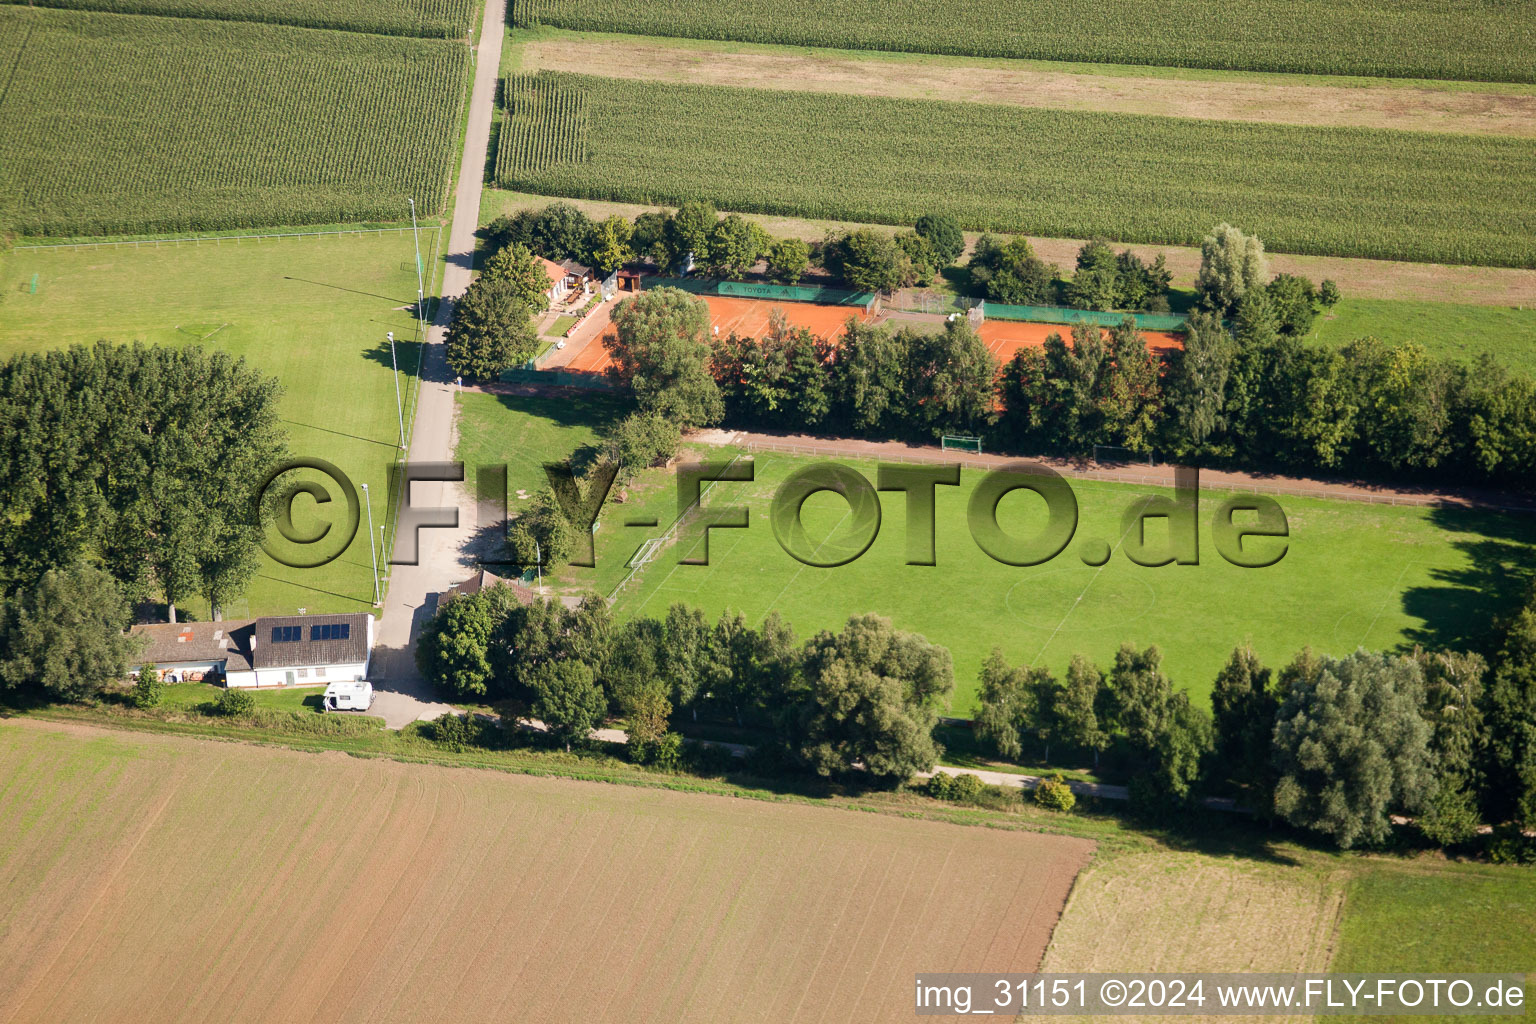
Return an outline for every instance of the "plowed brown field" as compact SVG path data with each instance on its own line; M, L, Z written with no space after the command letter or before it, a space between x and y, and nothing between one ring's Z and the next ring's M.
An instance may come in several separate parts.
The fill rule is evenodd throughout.
M137 1021L890 1021L910 1017L913 977L917 971L1034 970L1091 843L1082 840L964 827L806 806L759 802L33 723L0 724L0 1022Z

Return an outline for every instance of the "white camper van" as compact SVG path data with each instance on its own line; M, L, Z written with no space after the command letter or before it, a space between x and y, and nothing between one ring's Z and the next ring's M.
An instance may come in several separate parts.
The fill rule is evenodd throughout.
M373 686L367 681L332 682L325 691L321 707L325 711L345 710L366 711L370 707L373 697Z

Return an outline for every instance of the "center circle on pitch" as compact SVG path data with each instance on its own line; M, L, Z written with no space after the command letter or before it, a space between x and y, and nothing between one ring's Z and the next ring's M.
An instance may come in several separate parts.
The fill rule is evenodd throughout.
M1011 617L1024 624L1047 631L1082 632L1101 630L1110 625L1120 626L1144 617L1156 605L1156 591L1139 573L1107 573L1084 565L1054 568L1028 575L1011 586L1005 596L1005 606Z

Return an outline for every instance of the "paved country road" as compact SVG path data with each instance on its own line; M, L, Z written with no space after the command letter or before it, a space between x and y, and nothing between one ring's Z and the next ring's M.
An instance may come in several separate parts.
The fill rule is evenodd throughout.
M442 292L444 299L426 337L409 458L413 462L451 461L454 447L454 384L446 366L444 340L453 302L470 284L483 179L487 159L500 56L505 32L506 0L487 0L475 61L475 71L464 150L458 180ZM470 575L472 559L466 552L476 526L473 502L461 502L462 489L455 484L419 483L412 490L412 504L421 507L461 507L458 530L433 529L420 531L418 565L393 565L374 655L375 710L391 729L455 709L436 701L432 689L421 677L413 662L414 639L423 621L435 610L436 594ZM394 549L397 554L408 548L410 539L397 528Z

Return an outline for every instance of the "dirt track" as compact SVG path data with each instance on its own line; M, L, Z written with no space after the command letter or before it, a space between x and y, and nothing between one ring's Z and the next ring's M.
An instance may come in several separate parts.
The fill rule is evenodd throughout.
M1028 62L1002 60L912 59L818 55L784 49L713 48L695 43L673 46L626 40L565 38L526 44L523 68L567 71L635 79L873 96L991 103L1054 109L1098 111L1317 126L1381 128L1451 133L1536 137L1536 96L1515 86L1504 92L1480 89L1463 91L1398 85L1342 86L1284 83L1265 79L1148 77L1045 71Z
M0 727L0 1022L353 1021L890 1021L910 1016L915 971L1035 970L1091 842L1078 839L965 827L830 809L417 765L23 721Z

